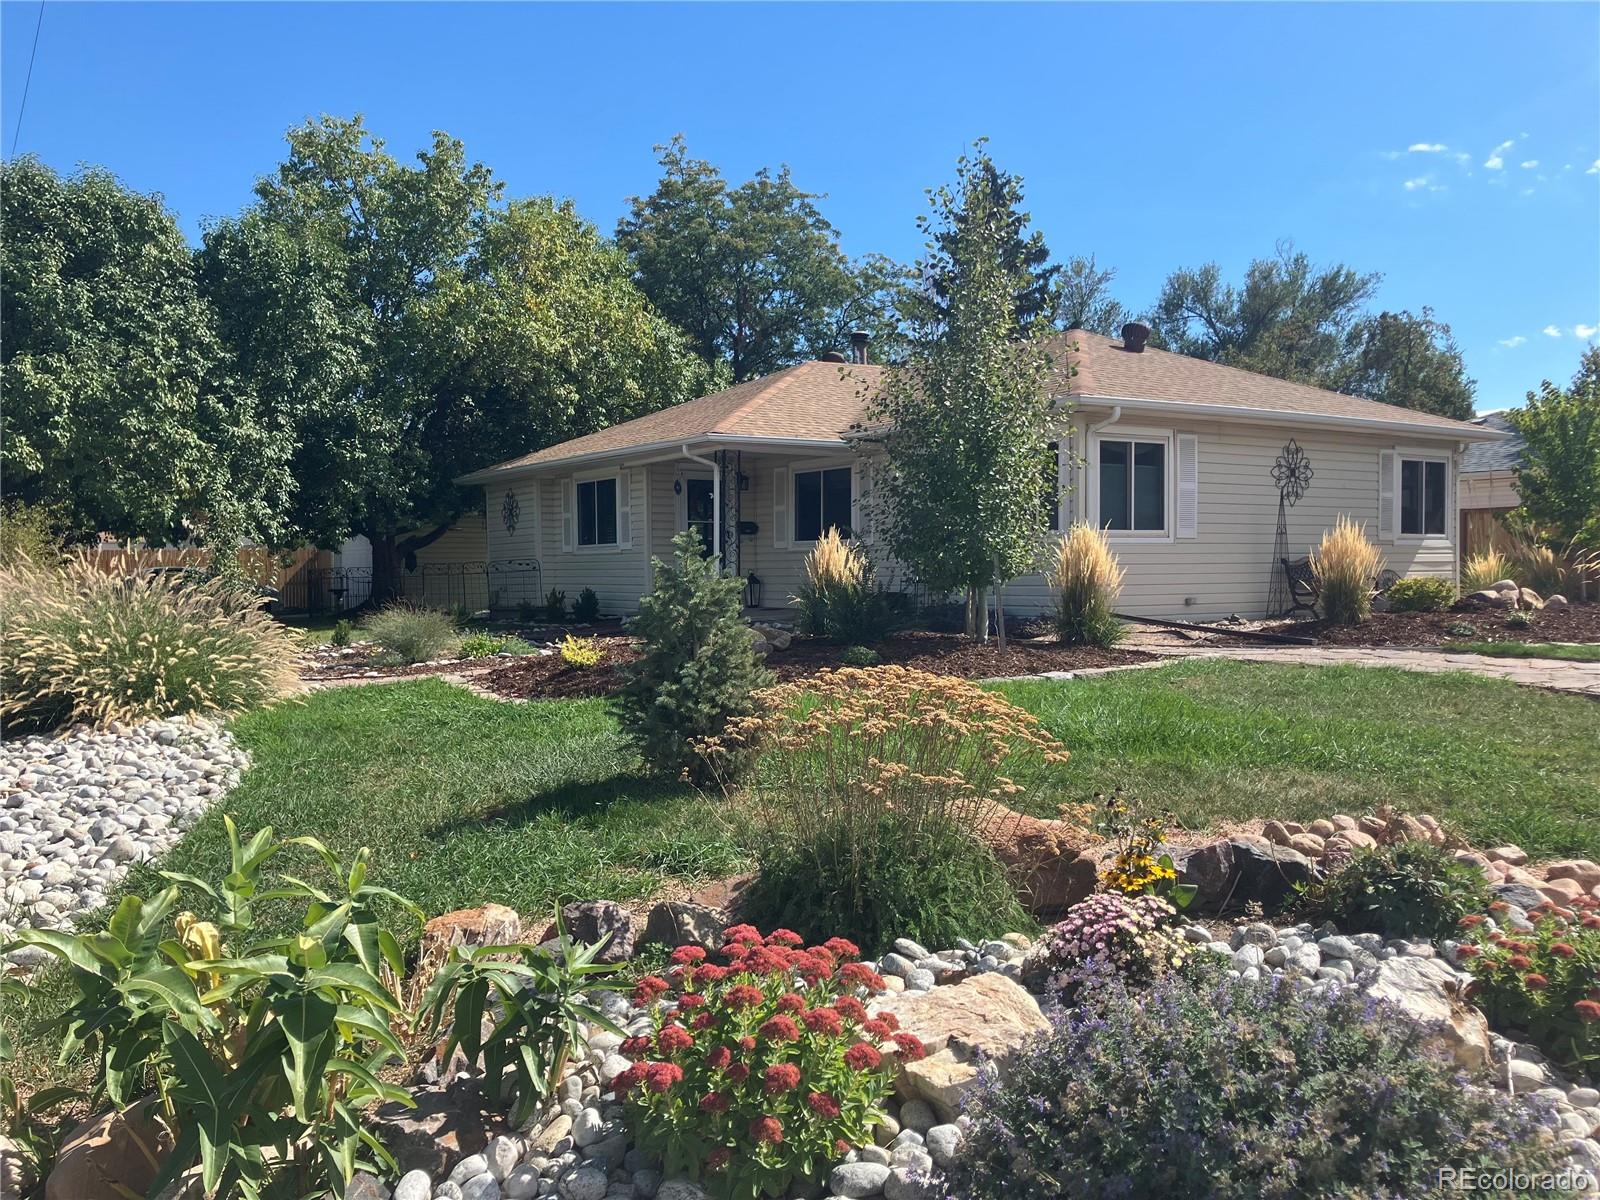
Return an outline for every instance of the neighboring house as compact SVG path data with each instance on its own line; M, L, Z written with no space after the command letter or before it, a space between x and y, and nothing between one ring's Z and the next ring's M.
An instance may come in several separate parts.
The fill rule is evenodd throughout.
M1120 609L1136 615L1201 618L1263 612L1268 602L1279 506L1273 466L1292 438L1306 455L1315 476L1287 517L1289 553L1301 558L1341 513L1366 523L1393 571L1454 577L1457 571L1455 484L1459 455L1469 443L1502 439L1500 432L1144 347L1143 327L1131 326L1126 342L1076 330L1057 338L1056 398L1071 409L1070 430L1060 447L1060 501L1052 522L1060 528L1079 518L1106 527L1127 574ZM882 368L866 364L862 338L851 363L811 361L459 478L486 487L489 560L537 557L546 585L569 593L593 586L607 611L631 613L648 587L650 557L667 557L672 536L693 524L720 547L727 571L760 578L762 606L786 605L799 584L806 555L822 531L837 524L872 545L870 482L876 449L851 437ZM1043 578L1034 574L1006 585L1007 611L1044 612L1053 602ZM879 569L894 585L906 582L891 564ZM501 520L501 512L518 514L514 529Z
M1492 547L1509 550L1515 541L1500 519L1520 504L1515 472L1523 457L1525 443L1502 413L1489 413L1475 419L1472 424L1506 435L1501 441L1474 443L1465 450L1460 458L1458 500L1462 559Z

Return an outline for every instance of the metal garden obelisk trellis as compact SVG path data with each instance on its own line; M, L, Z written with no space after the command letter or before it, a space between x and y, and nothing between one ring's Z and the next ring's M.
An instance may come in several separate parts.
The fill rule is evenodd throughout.
M1302 498L1314 475L1310 461L1292 437L1284 446L1273 466L1271 475L1280 492L1267 607L1267 616L1281 615L1291 607L1290 587L1285 563L1289 556L1287 528L1287 509L1293 506Z

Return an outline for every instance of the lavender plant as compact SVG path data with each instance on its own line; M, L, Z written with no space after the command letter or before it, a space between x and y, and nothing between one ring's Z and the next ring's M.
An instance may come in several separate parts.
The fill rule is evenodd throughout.
M1395 1200L1440 1194L1442 1168L1456 1168L1458 1181L1476 1172L1557 1172L1560 1148L1543 1134L1553 1121L1551 1109L1535 1100L1511 1105L1482 1079L1467 1078L1427 1043L1428 1031L1399 1012L1348 990L1302 997L1284 980L1262 983L1229 978L1223 968L1200 960L1142 990L1105 971L1080 987L1077 1006L1058 1015L1055 1030L1019 1055L1005 1081L985 1080L967 1108L973 1120L963 1157L942 1181L941 1196L966 1200L1139 1197L1275 1200L1306 1196ZM1468 1185L1458 1194L1488 1196Z

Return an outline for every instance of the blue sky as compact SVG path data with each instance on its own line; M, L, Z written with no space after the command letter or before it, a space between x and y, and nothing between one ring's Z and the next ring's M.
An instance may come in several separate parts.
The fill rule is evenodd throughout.
M281 155L283 130L319 113L362 113L396 153L411 155L436 127L459 137L518 194L559 193L609 233L630 195L649 191L657 174L652 147L678 132L733 179L787 161L800 184L819 193L849 252L915 257L924 188L945 180L970 139L987 134L997 160L1025 177L1032 216L1058 257L1087 252L1118 271L1117 294L1136 308L1151 302L1170 268L1216 260L1231 279L1285 237L1314 258L1383 272L1380 306L1433 309L1456 330L1484 410L1516 402L1544 376L1566 381L1600 320L1600 4L1543 4L699 5L73 4L48 0L19 146L61 169L103 163L136 189L162 192L193 237L206 216L235 213ZM9 155L39 4L0 4L0 126Z

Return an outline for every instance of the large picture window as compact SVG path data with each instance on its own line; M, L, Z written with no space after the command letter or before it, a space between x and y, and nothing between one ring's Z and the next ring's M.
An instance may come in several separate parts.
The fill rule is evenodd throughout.
M829 527L836 528L847 537L851 532L851 470L847 467L794 472L794 541L811 542L818 540Z
M1400 462L1400 531L1402 535L1413 536L1445 535L1446 530L1448 465L1444 460L1402 458Z
M576 489L578 545L583 546L613 546L617 544L617 480L612 477L578 482Z
M1158 534L1167 532L1167 441L1128 440L1101 440L1098 444L1096 468L1098 477L1099 525L1107 530Z

